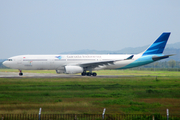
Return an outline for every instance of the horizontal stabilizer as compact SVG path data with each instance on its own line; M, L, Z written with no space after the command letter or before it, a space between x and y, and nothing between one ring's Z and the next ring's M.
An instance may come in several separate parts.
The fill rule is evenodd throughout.
M169 58L169 56L172 56L176 54L172 54L170 55L158 56L154 56L151 58L155 61L167 58Z

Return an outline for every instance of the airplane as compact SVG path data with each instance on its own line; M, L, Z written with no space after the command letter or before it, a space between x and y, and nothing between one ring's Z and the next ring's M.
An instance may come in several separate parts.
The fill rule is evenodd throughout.
M8 58L7 60L3 62L3 65L10 68L17 69L19 70L19 75L21 76L23 75L22 70L56 70L57 75L58 74L62 73L71 74L81 73L82 76L95 76L98 74L95 72L91 72L94 71L108 69L126 69L140 66L144 65L160 60L167 58L173 55L164 55L163 52L170 35L170 32L164 32L157 38L153 44L149 46L146 50L138 54L114 54L101 55L99 54L85 54L77 55L79 54L67 55L58 55L60 54L54 55L21 55Z

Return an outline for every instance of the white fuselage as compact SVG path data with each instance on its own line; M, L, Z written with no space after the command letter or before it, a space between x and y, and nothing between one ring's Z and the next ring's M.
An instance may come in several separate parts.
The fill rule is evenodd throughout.
M103 65L99 65L98 67L93 68L93 70L110 69L122 68L123 67L131 63L135 60L141 56L142 55L134 55L133 59L123 61L125 60L122 59L126 59L126 58L131 55L96 55L92 54L90 55L22 55L9 58L10 61L5 61L9 63L8 64L4 63L6 66L14 69L27 70L63 70L65 66L76 66L83 63L88 63L99 62L104 61L117 60L114 64ZM60 58L57 57L60 56Z

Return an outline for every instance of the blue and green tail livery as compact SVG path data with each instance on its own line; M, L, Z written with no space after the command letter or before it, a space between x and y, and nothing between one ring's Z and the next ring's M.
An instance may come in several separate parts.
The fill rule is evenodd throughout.
M170 35L170 32L166 32L168 33L162 33L160 37L143 53L143 56L146 55L158 54L162 54L163 52L167 42Z

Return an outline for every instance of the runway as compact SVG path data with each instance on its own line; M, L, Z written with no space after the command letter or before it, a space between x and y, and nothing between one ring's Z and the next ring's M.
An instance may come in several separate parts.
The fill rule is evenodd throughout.
M125 77L133 77L135 76L131 76L127 75L129 76L125 75L127 76L123 75L105 75L89 76L82 76L79 74L80 75L76 74L47 74L43 73L45 74L41 73L23 73L23 76L18 76L20 75L16 72L0 72L0 78L83 78L81 77L86 78L98 78L96 77L101 78L110 78Z

